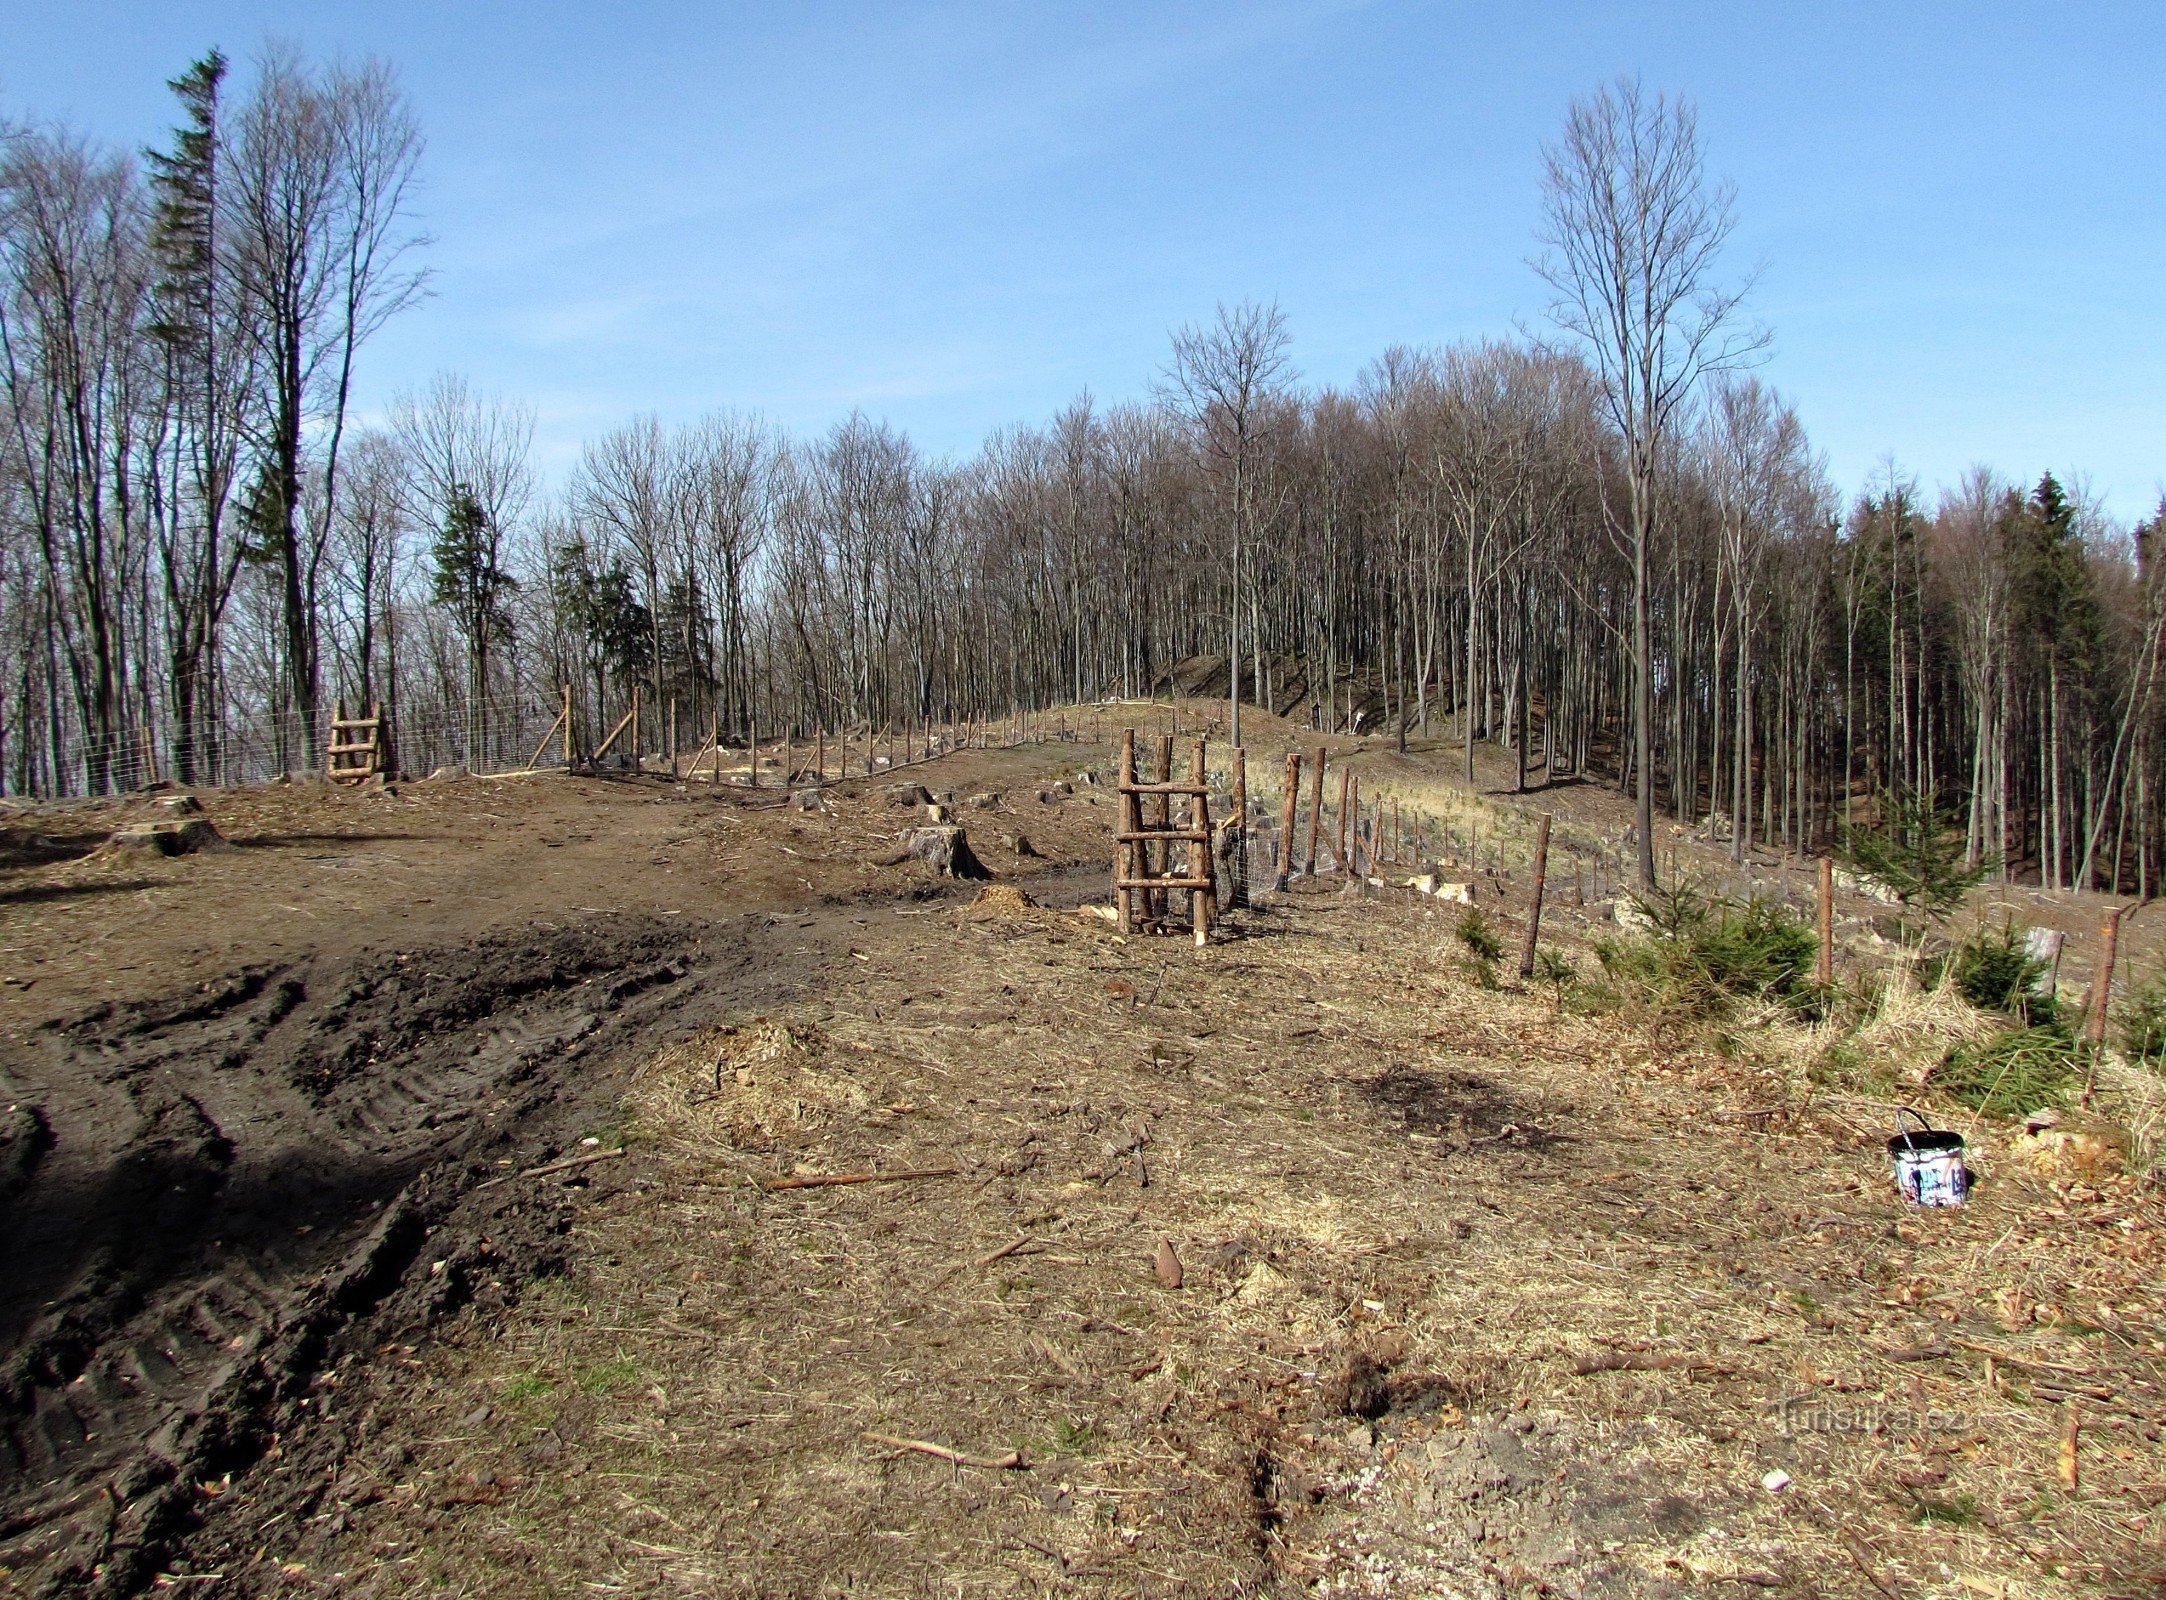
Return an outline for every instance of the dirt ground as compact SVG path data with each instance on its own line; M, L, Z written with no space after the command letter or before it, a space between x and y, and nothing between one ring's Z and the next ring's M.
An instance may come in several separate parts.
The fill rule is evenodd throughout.
M1908 1212L1887 1183L1882 1108L1815 1093L1756 1054L1668 1042L1468 973L1443 910L1315 879L1234 914L1213 946L1120 934L1078 906L1106 898L1109 747L1082 740L962 754L833 787L808 811L769 790L546 776L413 784L373 798L301 786L202 796L233 850L139 866L83 853L147 805L42 807L12 818L0 880L7 1280L0 1302L0 1587L29 1595L176 1587L205 1595L1542 1594L2143 1595L2166 1593L2157 1196L2113 1172L2037 1175L2014 1157L2013 1130L1973 1127L1978 1195L1957 1213ZM1375 786L1457 820L1449 847L1508 929L1524 883L1479 872L1524 833L1524 816L1450 793L1449 756L1328 742ZM877 865L913 814L885 792L899 780L951 795L996 890ZM1615 798L1586 785L1533 798L1591 860L1620 826ZM1568 947L1590 926L1591 867L1544 920ZM898 1181L772 1187L785 1178L900 1172ZM1251 745L1280 757L1292 731L1264 722Z

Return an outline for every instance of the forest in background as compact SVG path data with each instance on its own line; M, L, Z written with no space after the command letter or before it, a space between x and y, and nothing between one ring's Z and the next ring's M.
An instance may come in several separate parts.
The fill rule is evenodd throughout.
M1144 399L1108 405L1088 396L948 462L861 413L805 438L736 411L681 425L638 416L592 440L560 484L536 479L531 409L447 374L363 418L351 402L370 336L427 292L417 192L424 139L392 70L271 50L236 77L215 52L174 80L175 126L155 148L128 153L45 123L0 123L0 783L19 796L106 792L159 770L183 782L245 781L317 767L333 700L385 702L399 727L445 729L466 760L519 760L520 709L573 699L575 740L591 745L639 692L726 737L916 723L1151 692L1187 657L1231 659L1241 700L1363 731L1508 749L1523 786L1579 774L1619 784L1681 823L1784 849L1823 850L1848 819L1928 796L1976 859L2031 882L2152 892L2162 854L2159 528L2115 525L2071 482L1977 471L1929 496L1891 461L1847 495L1834 484L1795 410L1757 372L1766 339L1720 271L1734 199L1705 176L1691 108L1623 80L1577 102L1545 160L1541 277L1552 334L1385 350L1346 388L1302 383L1279 309L1244 301L1177 333Z

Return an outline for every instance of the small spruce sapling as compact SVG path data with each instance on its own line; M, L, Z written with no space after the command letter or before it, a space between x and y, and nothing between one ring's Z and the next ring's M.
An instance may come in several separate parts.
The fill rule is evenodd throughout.
M1939 805L1934 789L1917 792L1894 788L1882 794L1877 825L1845 824L1838 854L1856 874L1895 896L1907 920L1914 912L1935 923L1945 919L1993 866L1991 858L1970 859L1967 839L1959 823Z

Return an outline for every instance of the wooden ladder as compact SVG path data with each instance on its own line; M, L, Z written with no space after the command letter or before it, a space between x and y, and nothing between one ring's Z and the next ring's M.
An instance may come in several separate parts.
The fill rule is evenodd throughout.
M370 702L368 716L349 718L345 701L341 698L336 705L326 749L326 777L334 784L357 785L389 768L388 746L380 702Z
M1191 929L1197 946L1206 945L1217 901L1204 742L1194 742L1189 782L1172 779L1172 737L1159 738L1157 781L1145 782L1138 778L1134 729L1124 730L1118 783L1119 809L1115 841L1114 887L1121 931L1172 931L1175 925L1167 913L1167 890L1188 893ZM1171 798L1177 795L1189 798L1186 825L1176 826L1171 817ZM1185 872L1174 871L1180 845L1186 845ZM1150 797L1151 815L1145 819L1144 797Z

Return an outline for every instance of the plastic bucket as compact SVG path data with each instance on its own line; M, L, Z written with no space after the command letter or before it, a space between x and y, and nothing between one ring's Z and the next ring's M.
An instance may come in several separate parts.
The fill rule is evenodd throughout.
M1970 1184L1964 1157L1965 1140L1954 1131L1933 1129L1921 1114L1907 1107L1898 1113L1898 1133L1888 1143L1897 1188L1914 1204L1931 1207L1952 1207L1964 1204ZM1904 1127L1901 1119L1906 1114L1919 1124L1915 1130Z

